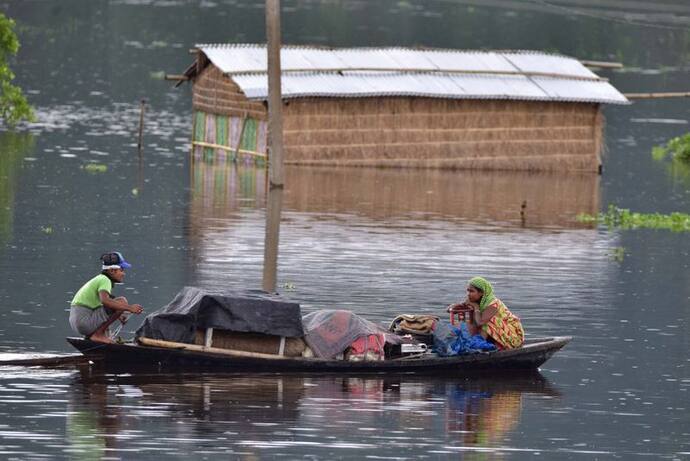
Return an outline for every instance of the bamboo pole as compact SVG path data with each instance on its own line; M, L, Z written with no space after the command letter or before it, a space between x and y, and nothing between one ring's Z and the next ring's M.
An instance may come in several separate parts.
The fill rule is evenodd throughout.
M144 118L146 103L146 99L142 99L140 105L140 114L138 138L138 152L140 157L142 156L143 144L143 134Z
M271 187L283 187L283 135L281 77L281 63L280 59L281 41L280 16L280 0L266 0L267 60L268 84L268 120L269 146L269 178Z
M382 72L400 74L451 74L484 75L498 75L536 77L563 78L571 80L588 81L599 81L608 82L607 78L597 76L593 77L559 73L545 72L508 71L500 70L469 70L447 69L415 68L389 68L367 67L324 67L322 68L292 68L282 69L282 73L332 73L355 72L368 72L377 73ZM253 70L231 71L224 74L230 77L239 75L258 74L266 73L267 69L251 69Z
M587 67L593 67L605 69L619 69L624 67L622 63L618 62L609 62L589 60L579 60L583 65Z
M209 143L200 141L193 141L192 143L193 147L195 145L199 146L204 147L219 149L231 152L237 152L250 155L261 158L266 158L266 155L262 153L248 150L240 149L236 151L236 149L229 146L222 145L213 143Z
M652 99L675 98L679 98L690 97L690 92L660 92L658 93L624 93L624 96L628 99Z
M266 0L267 59L268 83L268 132L269 136L268 165L268 197L266 215L266 224L264 246L264 258L262 287L264 291L275 292L277 280L277 264L279 245L279 235L283 195L283 133L280 54L281 48L280 19L280 0Z
M283 187L269 187L268 194L266 223L264 249L262 288L267 292L275 292L277 283L277 266L279 247L280 222L283 199Z
M181 81L186 81L190 79L187 75L169 74L165 74L164 76L164 80Z
M136 340L141 344L147 346L166 348L172 349L185 350L197 352L204 352L229 356L236 357L253 358L269 359L282 360L291 358L274 354L270 354L212 347L169 341L155 339L143 337L140 337Z

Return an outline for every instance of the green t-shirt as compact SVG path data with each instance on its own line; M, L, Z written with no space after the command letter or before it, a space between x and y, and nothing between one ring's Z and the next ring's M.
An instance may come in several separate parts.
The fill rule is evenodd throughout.
M79 305L95 309L102 305L99 295L99 291L105 291L110 294L112 289L112 282L105 274L99 274L90 280L79 289L71 302L72 305Z

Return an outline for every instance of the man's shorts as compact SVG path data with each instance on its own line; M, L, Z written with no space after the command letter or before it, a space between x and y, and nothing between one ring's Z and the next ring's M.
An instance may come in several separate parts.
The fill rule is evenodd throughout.
M74 331L85 336L89 336L110 318L111 311L103 306L93 309L77 305L71 305L70 310L69 323Z

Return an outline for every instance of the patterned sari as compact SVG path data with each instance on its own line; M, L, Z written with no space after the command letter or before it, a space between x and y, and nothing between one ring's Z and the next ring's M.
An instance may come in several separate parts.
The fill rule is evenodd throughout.
M498 308L496 314L485 324L480 327L482 332L492 339L500 349L512 349L520 347L524 341L524 331L519 318L510 311L500 299L496 298L493 292L493 288L488 281L480 277L473 277L469 283L483 292L479 305L480 312L484 312L489 306Z
M490 306L496 306L498 310L496 314L485 325L481 326L482 331L486 333L496 344L501 349L512 349L520 347L524 341L524 331L519 318L515 315L496 297Z

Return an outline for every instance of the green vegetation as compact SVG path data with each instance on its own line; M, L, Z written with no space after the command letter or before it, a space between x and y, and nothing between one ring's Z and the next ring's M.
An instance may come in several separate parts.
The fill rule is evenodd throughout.
M105 173L108 169L107 165L96 163L89 163L82 167L85 171L86 171L90 173Z
M7 18L4 14L0 13L0 116L9 126L13 126L21 120L26 120L33 121L35 117L32 109L19 87L11 84L15 76L8 64L8 58L16 54L19 48L19 42L14 30L15 22L11 19Z
M616 247L610 250L612 251L608 254L610 259L620 263L623 262L625 255L625 251L626 251L625 247Z
M683 232L690 231L690 214L675 212L670 214L650 213L649 214L633 212L627 209L619 208L610 204L606 213L600 213L595 216L587 214L580 214L576 217L579 222L602 224L609 228L631 229L642 228L670 230L676 232Z
M287 282L282 285L282 287L287 291L296 291L296 288L294 284L290 282Z
M660 161L666 161L670 159L670 162L667 162L668 172L673 179L685 182L690 182L690 133L681 136L673 138L663 146L657 146L652 149L652 155L655 160Z
M674 161L682 162L686 164L690 165L690 132L682 136L676 137L667 142L666 146L657 146L652 149L652 155L655 160L664 160L670 157Z

